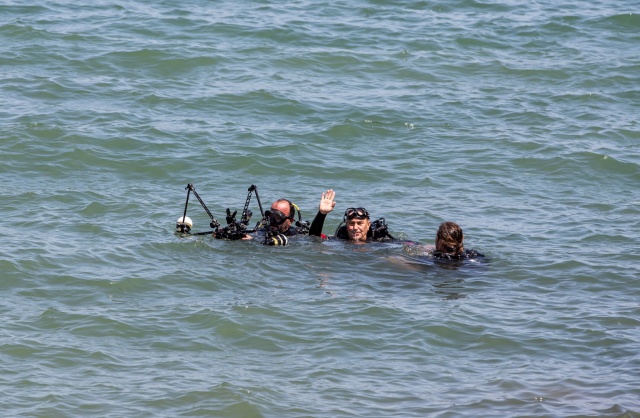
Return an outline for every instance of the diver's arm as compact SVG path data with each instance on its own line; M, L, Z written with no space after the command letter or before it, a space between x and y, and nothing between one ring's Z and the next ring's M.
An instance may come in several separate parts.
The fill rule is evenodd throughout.
M312 236L321 236L322 232L322 230L325 218L326 218L326 214L324 214L319 211L316 215L311 224L309 231L309 235Z
M335 200L335 193L331 188L322 194L319 206L319 210L312 223L309 230L309 235L318 236L322 236L322 228L327 214L333 210L336 204Z

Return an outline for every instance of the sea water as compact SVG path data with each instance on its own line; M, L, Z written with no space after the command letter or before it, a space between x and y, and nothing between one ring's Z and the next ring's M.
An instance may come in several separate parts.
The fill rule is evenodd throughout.
M343 1L68 1L0 2L0 213L4 221L0 234L0 406L3 416L80 417L218 416L223 417L640 417L640 47L638 2L533 1L529 2L367 0ZM366 207L374 218L385 218L392 236L430 245L442 220L456 221L465 231L465 245L486 254L486 262L448 265L410 257L401 244L359 245L301 237L282 247L175 234L175 221L184 214L187 184L192 184L213 216L224 225L226 208L242 212L249 186L256 185L264 210L277 198L288 198L300 207L303 220L313 220L323 190L336 190L336 209L327 216L323 231L331 236L348 207ZM187 210L196 231L209 231L210 217L191 194ZM254 193L250 205L256 222L261 214Z

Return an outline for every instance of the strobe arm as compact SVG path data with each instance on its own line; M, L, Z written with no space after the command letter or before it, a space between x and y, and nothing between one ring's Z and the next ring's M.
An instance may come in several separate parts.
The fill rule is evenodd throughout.
M194 195L198 200L203 208L210 218L211 220L210 227L216 229L220 226L220 224L211 213L206 205L200 197L191 183L190 182L187 186L188 189L193 192ZM185 214L186 212L186 206L185 208Z
M188 207L189 199L191 192L192 192L206 212L211 219L210 226L214 231L202 233L192 234L195 235L200 235L212 233L216 232L219 228L220 224L215 218L209 210L206 205L197 193L193 184L189 183L184 189L187 190L187 194L182 218L179 219L176 225L177 232L184 233L191 233L191 229L192 223L190 219L186 216Z

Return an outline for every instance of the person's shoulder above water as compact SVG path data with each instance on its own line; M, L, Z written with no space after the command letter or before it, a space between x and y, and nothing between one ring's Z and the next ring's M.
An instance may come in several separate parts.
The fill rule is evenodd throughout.
M434 251L432 255L435 258L440 259L459 260L464 259L468 259L485 258L484 254L480 253L473 249L469 250L465 249L462 253L458 254L453 254L445 253L437 251Z

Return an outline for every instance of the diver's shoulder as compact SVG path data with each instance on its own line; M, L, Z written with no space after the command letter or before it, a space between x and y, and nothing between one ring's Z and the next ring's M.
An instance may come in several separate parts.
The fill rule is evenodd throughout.
M444 260L457 260L470 259L485 258L484 254L481 253L473 249L465 250L464 249L463 253L457 255L436 251L433 252L432 255L434 258Z
M485 258L485 256L484 254L479 252L474 249L469 249L471 250L465 250L463 256L465 258L473 259L476 258Z

